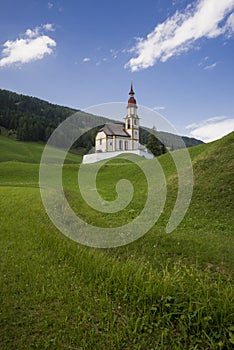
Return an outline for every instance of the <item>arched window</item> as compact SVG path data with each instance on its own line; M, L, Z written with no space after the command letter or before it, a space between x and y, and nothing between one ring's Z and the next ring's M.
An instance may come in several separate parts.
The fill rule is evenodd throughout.
M129 118L127 121L127 129L129 129L131 127L130 120Z

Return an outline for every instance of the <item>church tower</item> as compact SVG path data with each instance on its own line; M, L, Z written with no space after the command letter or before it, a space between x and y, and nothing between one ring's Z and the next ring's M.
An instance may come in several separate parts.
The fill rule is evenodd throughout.
M137 114L137 106L136 101L134 97L135 93L134 94L132 83L131 85L130 91L129 93L130 97L128 101L127 111L127 115L125 118L125 129L128 133L130 136L130 145L129 149L133 150L137 150L139 146L139 118Z

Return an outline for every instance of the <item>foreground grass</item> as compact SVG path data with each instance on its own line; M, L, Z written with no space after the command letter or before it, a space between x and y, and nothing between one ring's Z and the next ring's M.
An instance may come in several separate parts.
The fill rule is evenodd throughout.
M0 163L1 184L0 191L0 217L1 231L0 240L1 282L0 348L8 349L158 349L232 349L234 342L234 299L233 282L234 250L232 200L233 180L231 167L233 154L230 147L233 143L233 134L217 143L195 147L191 151L194 161L195 185L192 203L181 225L169 236L163 232L176 196L177 183L169 156L163 156L160 160L168 177L169 195L165 210L157 224L144 237L129 245L115 249L101 250L83 247L68 239L57 231L44 212L38 188L38 164ZM115 160L102 169L98 181L100 192L106 199L114 199L113 187L119 177L135 178L134 183L138 193L133 204L118 218L124 222L129 220L129 212L134 217L138 211L138 206L145 188L144 180L136 171L135 165ZM73 208L83 216L101 223L104 218L81 202L75 187L77 176L77 165L66 165L64 171L64 186Z
M8 349L43 349L154 349L158 348L167 349L192 349L196 347L202 349L231 348L232 335L233 303L234 296L230 278L226 275L208 268L204 271L194 264L189 264L183 257L175 259L167 258L158 269L152 268L151 262L125 255L125 260L111 256L106 251L84 248L67 239L55 230L43 211L37 189L30 188L24 189L3 187L1 191L2 199L9 204L4 209L4 216L9 218L1 237L2 294L1 309L1 337L2 347ZM24 208L25 202L29 204L26 217ZM14 221L10 220L13 215Z

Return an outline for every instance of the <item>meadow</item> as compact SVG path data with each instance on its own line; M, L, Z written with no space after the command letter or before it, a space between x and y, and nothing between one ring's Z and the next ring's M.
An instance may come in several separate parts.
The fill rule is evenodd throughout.
M175 166L169 154L158 157L167 178L168 195L164 210L158 221L147 234L133 243L116 248L100 249L83 246L71 240L58 231L48 217L41 202L38 180L39 165L43 144L18 142L0 135L0 258L1 264L0 297L0 349L72 349L81 350L112 349L125 350L234 349L234 299L233 278L234 256L233 174L234 158L234 132L220 140L190 148L189 151L193 162L194 178L194 190L191 204L181 224L170 234L165 234L165 227L175 202L178 186ZM108 227L122 224L131 220L139 214L145 201L146 181L136 164L116 158L101 168L97 180L98 192L107 200L115 199L115 183L123 177L132 181L135 190L134 199L125 210L118 214L100 214L83 202L77 184L77 174L82 157L69 153L64 165L63 184L66 195L74 211L87 221Z

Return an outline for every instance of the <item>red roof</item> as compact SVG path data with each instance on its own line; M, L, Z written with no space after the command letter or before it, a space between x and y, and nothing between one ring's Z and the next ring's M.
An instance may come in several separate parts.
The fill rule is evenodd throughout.
M132 96L131 96L128 101L128 104L136 104L136 101L134 97Z
M131 84L130 92L129 93L130 97L128 101L128 104L135 104L136 106L136 101L134 97L135 92L134 94L132 83Z

